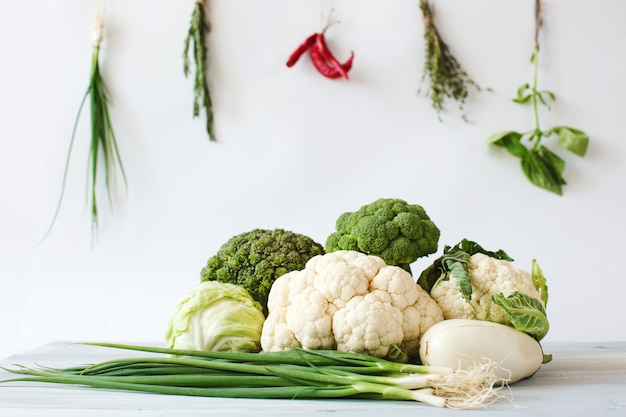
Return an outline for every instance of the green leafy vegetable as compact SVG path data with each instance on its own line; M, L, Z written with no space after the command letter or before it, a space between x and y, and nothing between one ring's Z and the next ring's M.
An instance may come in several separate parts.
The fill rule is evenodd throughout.
M261 305L252 298L246 290L238 285L213 281L207 281L200 284L186 295L179 303L168 325L166 339L169 347L179 349L213 351L258 352L260 348L261 331L265 320Z
M210 31L206 16L205 4L205 0L196 0L187 36L184 43L183 64L184 73L187 78L191 73L191 68L189 54L191 48L195 66L193 117L199 117L201 107L205 108L206 122L206 131L211 141L216 141L213 124L214 124L213 109L207 74L208 74L208 63L207 56L206 37Z
M89 98L91 122L91 137L88 160L88 177L87 198L90 208L92 224L92 235L97 235L99 213L97 197L97 185L100 174L99 167L104 170L105 186L109 202L113 202L113 194L112 189L116 178L114 173L117 169L122 176L125 186L127 185L126 176L121 160L112 124L109 113L106 87L100 71L100 51L103 38L104 18L101 14L97 14L95 22L91 60L91 68L89 84L81 102L73 127L68 154L65 166L60 197L50 226L44 237L49 234L58 216L63 198L68 174L70 158L76 136L78 124L83 110Z
M229 352L207 352L101 343L92 345L146 352L150 356L129 358L120 358L89 365L66 368L41 367L37 368L19 367L7 370L19 376L2 382L33 382L78 385L106 389L147 392L157 394L233 398L323 399L332 398L359 398L373 400L403 400L423 402L438 407L461 408L478 408L500 398L498 364L487 362L467 371L396 363L365 355L333 351L308 351L300 349L284 352L241 353Z
M561 147L581 157L585 155L588 147L589 137L585 132L568 126L558 126L546 131L541 130L539 119L539 103L550 109L550 103L555 101L556 97L553 92L537 89L539 47L538 36L542 21L540 1L536 0L536 21L535 42L531 60L533 68L533 75L532 84L525 84L518 88L516 97L512 100L517 103L531 105L534 121L534 130L522 133L511 131L496 133L487 139L488 143L496 146L505 148L510 154L520 159L521 170L532 184L559 195L563 193L562 186L567 184L564 178L565 161L551 150L544 146L542 140L554 134L558 135L558 142Z

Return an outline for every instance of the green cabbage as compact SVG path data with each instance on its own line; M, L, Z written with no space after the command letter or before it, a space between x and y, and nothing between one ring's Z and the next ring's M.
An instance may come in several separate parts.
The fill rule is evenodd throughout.
M238 285L213 281L206 281L199 285L185 296L179 303L168 325L166 337L169 348L206 351L260 352L260 337L265 318L260 304L254 300L246 290Z

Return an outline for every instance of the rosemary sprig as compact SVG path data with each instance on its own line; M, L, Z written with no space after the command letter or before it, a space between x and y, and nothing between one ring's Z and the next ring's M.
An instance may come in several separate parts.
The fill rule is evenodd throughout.
M458 102L463 121L468 121L463 108L468 95L468 86L472 85L480 92L480 87L472 80L451 52L448 46L442 39L434 22L434 16L428 0L420 0L420 8L423 14L425 49L426 53L421 84L428 78L430 82L430 87L427 94L430 99L440 121L442 120L441 113L444 108L444 100L452 99Z
M98 13L95 18L89 85L81 101L74 123L63 176L61 192L53 218L44 238L49 234L58 216L65 191L69 168L70 159L81 115L88 100L90 105L91 127L91 137L88 155L87 190L87 201L90 208L92 227L92 237L97 234L99 213L97 195L97 187L100 165L104 172L105 187L109 201L112 207L113 197L112 189L115 178L115 171L119 170L126 188L127 182L108 108L108 103L106 87L100 71L100 50L103 39L104 21L103 15Z
M562 196L562 186L566 184L563 174L566 162L544 145L541 140L555 133L558 137L558 141L561 147L581 157L586 154L589 138L585 132L568 126L558 126L546 131L541 130L539 116L539 103L550 109L550 101L554 102L556 97L553 92L545 90L538 90L538 75L539 35L542 24L541 1L536 0L535 11L535 36L533 49L531 57L532 71L532 82L525 84L518 88L516 97L512 101L522 104L530 103L535 127L529 132L504 131L493 135L487 140L491 144L505 148L511 155L520 158L521 169L530 182L539 187Z
M199 117L201 107L205 108L206 120L206 130L211 141L216 141L213 125L214 122L211 96L207 76L208 72L207 63L208 65L207 56L206 37L211 30L206 18L206 6L204 0L196 0L187 36L184 43L183 64L184 75L187 77L191 74L190 57L189 59L190 48L193 48L192 55L194 60L195 67L194 82L194 94L193 117Z

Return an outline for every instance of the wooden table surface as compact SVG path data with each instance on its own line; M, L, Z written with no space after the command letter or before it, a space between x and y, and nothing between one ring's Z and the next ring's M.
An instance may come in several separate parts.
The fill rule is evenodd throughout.
M626 342L606 343L572 343L544 344L544 352L553 354L553 361L545 365L531 378L512 385L507 393L508 399L503 399L485 409L467 410L442 409L419 403L395 401L351 400L273 400L202 398L124 392L51 384L21 383L0 383L0 417L29 417L33 416L58 417L88 417L139 416L143 417L170 416L270 416L275 417L342 416L381 417L388 414L394 417L437 416L525 416L577 417L626 416ZM62 367L96 362L117 357L132 356L126 351L57 342L43 346L25 354L15 355L0 361L0 367L14 364ZM0 380L8 379L12 375L0 370Z

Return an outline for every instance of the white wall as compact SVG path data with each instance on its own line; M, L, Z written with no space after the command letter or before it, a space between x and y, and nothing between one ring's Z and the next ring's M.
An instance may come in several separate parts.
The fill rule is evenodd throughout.
M539 77L540 87L555 91L558 100L552 111L540 114L543 128L565 123L589 132L591 144L585 159L561 153L567 161L565 194L562 198L529 185L511 156L487 147L484 138L503 129L526 130L533 126L530 110L510 102L519 84L530 81L534 0L435 0L440 31L466 69L479 84L493 88L494 93L472 93L466 107L471 123L462 123L454 104L439 123L427 97L417 96L424 55L421 17L417 0L374 1L370 0L209 0L213 31L209 39L212 84L218 143L209 143L200 120L191 118L192 83L182 75L182 45L194 1L108 0L102 70L110 90L112 116L129 181L128 197L119 201L112 216L102 204L101 235L90 248L90 219L84 202L88 117L81 122L61 215L49 238L38 244L50 221L58 197L70 133L89 70L92 16L102 3L94 0L40 0L34 3L0 0L0 177L3 198L0 207L0 357L55 340L159 341L177 300L197 283L203 263L231 236L255 228L284 228L309 235L323 244L338 215L381 197L392 197L423 205L442 231L441 246L469 237L492 249L503 248L526 270L536 257L550 284L551 341L626 340L624 291L626 286L620 263L625 254L624 181L626 177L623 98L626 87L626 1L545 0ZM283 65L290 52L309 34L321 28L321 11L333 7L341 23L328 30L328 43L340 58L354 50L356 55L350 81L330 81L319 76L305 58L290 70Z

